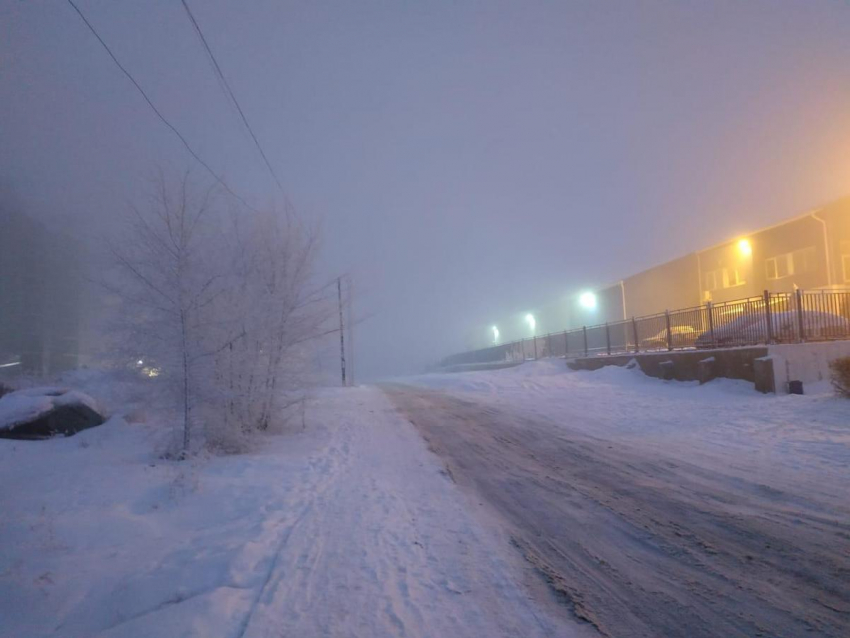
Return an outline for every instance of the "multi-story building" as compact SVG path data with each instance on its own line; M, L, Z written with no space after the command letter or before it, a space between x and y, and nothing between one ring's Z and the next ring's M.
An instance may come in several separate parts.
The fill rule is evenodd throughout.
M735 237L627 277L611 285L586 290L564 301L539 309L535 316L539 334L638 317L701 305L707 302L722 302L761 296L765 290L776 292L837 288L850 288L850 196L812 211L763 229ZM531 336L526 326L522 326L522 315L503 322L504 329L500 326L502 342ZM482 339L474 347L489 345ZM482 328L482 337L488 333Z

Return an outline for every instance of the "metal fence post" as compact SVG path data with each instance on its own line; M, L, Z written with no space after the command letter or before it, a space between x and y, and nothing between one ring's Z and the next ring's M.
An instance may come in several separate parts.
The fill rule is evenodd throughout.
M803 296L802 292L799 288L795 290L795 296L797 309L798 329L798 342L803 343L805 340L805 333L804 316L802 304L803 304Z
M610 355L611 354L611 350L610 331L609 325L606 321L605 325L606 341L606 350L608 355Z
M587 327L583 325L582 331L583 329L584 347L584 353L585 357L587 357L589 352L588 347L587 331Z
M635 318L633 315L632 320L633 333L634 337L635 353L639 353L639 341L637 323Z
M547 349L548 353L547 356L551 357L552 355L552 346L551 333L547 333L546 340L547 338Z
M773 327L772 322L772 315L770 307L770 293L768 290L764 290L764 300L766 317L767 327L767 343L770 344L774 343Z
M569 358L569 335L568 331L564 330L565 352L565 359Z
M532 337L534 349L534 359L537 360L538 358L537 338L536 335Z
M673 349L672 338L671 323L669 310L665 310L666 331L667 337L667 343L668 351L671 351Z
M708 316L709 330L712 348L716 348L716 344L714 328L713 307L711 301L705 303Z

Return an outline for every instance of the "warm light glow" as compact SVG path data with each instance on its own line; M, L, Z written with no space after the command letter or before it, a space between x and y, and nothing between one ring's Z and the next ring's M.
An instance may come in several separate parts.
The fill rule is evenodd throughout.
M493 339L493 343L497 345L499 341L500 332L497 326L492 326Z
M536 325L536 321L533 315L529 313L530 314L527 314L525 318L527 323L528 323L532 333L533 334L535 333Z
M740 239L737 245L739 251L742 256L747 257L752 256L752 247L750 241L747 239Z
M581 294L579 298L579 302L582 307L586 309L591 310L596 309L597 305L597 299L596 295L592 292L588 291Z

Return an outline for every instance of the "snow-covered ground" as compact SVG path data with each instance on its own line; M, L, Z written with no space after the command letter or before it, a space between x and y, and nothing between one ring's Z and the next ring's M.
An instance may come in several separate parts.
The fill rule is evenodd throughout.
M453 481L442 460L430 452L414 427L378 387L319 391L311 401L304 429L265 438L260 451L242 455L199 458L188 462L163 461L158 454L168 434L154 419L147 423L130 383L119 393L93 377L79 387L117 414L104 425L69 438L44 441L0 441L0 636L40 637L313 636L585 636L589 630L542 604L525 585L534 577L506 535ZM608 368L592 373L567 371L562 361L542 361L500 371L423 375L403 382L557 424L568 417L569 427L651 449L656 445L705 466L720 467L731 477L771 477L768 483L828 504L840 501L850 475L850 402L833 397L826 387L811 396L762 396L747 383L719 380L704 386L646 378L636 370Z
M742 380L718 379L702 386L695 382L664 381L646 376L637 368L606 367L594 372L568 370L562 360L541 360L502 370L448 374L432 374L409 378L404 381L495 406L510 406L513 411L568 424L570 428L630 441L648 447L663 444L664 448L725 465L749 465L737 469L751 474L768 473L791 483L805 475L817 482L830 481L822 487L838 496L850 474L850 401L836 396L827 381L806 387L806 396L762 394L754 391L753 384Z
M388 392L444 461L462 488L486 504L529 562L539 567L572 610L608 636L771 636L789 638L806 635L840 638L850 635L850 418L850 403L822 387L808 396L760 395L746 382L719 380L703 385L647 378L639 370L610 367L594 372L572 372L560 361L543 361L497 371L416 377Z
M305 430L266 438L263 452L182 462L163 461L156 456L164 433L155 424L131 423L120 417L70 438L41 441L0 441L0 635L33 638L41 636L83 637L270 636L581 636L581 632L537 609L522 585L524 567L504 539L475 519L442 465L376 387L320 392L311 403Z

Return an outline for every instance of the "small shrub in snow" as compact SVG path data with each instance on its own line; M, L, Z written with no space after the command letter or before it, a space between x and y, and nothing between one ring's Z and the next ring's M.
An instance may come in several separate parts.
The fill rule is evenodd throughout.
M842 357L830 362L831 376L831 383L838 394L846 398L850 398L850 357Z

